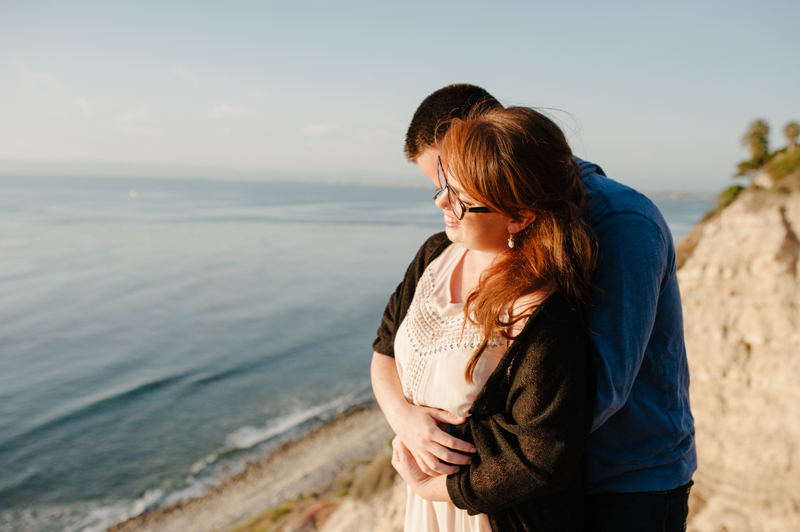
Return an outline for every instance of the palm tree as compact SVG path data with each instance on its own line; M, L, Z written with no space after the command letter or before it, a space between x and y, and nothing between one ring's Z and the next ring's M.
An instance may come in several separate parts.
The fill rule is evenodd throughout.
M763 119L757 119L751 123L748 130L742 138L742 145L749 149L754 160L763 158L769 151L768 141L769 129L768 123Z
M751 153L751 159L738 164L738 170L734 177L752 175L766 164L770 160L768 140L769 130L769 124L763 119L757 119L751 123L747 131L743 136L741 140L743 146L747 147Z
M795 149L798 136L800 136L800 125L796 122L789 122L785 127L783 131L789 142L787 152L790 153Z

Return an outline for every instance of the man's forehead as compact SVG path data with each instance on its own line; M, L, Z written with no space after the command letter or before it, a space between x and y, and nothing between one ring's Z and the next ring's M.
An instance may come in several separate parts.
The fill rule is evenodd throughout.
M423 164L428 161L433 160L434 164L441 153L442 142L438 142L424 149L421 153L416 162L419 164Z
M434 184L438 186L438 179L437 175L438 169L438 157L440 156L441 152L438 147L434 147L433 146L425 149L416 160L416 162L422 171Z
M434 145L429 147L422 151L420 155L417 159L417 162L426 161L431 159L435 161L441 154L441 150L438 145Z

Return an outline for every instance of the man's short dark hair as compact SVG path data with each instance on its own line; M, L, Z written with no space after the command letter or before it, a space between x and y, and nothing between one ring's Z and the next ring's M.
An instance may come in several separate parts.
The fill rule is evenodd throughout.
M468 84L454 84L438 90L427 97L420 105L414 115L407 132L404 151L409 161L415 162L424 151L435 144L437 136L442 137L448 128L447 122L453 118L464 118L475 108L479 106L489 108L501 106L498 100L482 88Z

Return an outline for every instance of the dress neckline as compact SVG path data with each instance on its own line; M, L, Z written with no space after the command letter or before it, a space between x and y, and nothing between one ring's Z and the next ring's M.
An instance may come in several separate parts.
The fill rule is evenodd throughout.
M440 263L435 274L437 281L437 285L432 295L437 307L437 311L444 317L453 318L463 314L465 302L453 302L452 280L452 276L458 266L462 261L467 251L467 249L454 243L443 251L441 258L444 259Z

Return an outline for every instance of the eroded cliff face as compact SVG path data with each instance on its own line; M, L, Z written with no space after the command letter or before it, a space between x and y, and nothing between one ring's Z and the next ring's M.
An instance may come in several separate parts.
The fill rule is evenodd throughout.
M800 531L800 353L798 263L800 252L800 193L784 194L748 189L719 216L704 225L698 243L678 273L683 303L687 352L690 364L692 409L695 416L699 469L695 476L696 494L690 532Z

